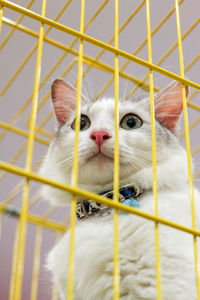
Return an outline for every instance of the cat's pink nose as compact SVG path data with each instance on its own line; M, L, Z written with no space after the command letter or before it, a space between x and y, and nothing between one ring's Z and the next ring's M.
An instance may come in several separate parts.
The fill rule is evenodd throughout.
M100 147L103 143L103 142L111 137L108 132L104 131L93 131L90 136L91 139L94 140L95 143Z

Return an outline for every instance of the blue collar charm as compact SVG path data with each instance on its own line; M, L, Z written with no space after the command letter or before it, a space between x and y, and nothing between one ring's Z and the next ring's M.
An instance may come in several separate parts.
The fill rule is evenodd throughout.
M128 198L130 199L126 199L123 203L124 204L132 207L139 208L139 204L137 200L133 198Z
M135 198L137 196L138 198L138 195L137 194L133 192L133 188L131 187L126 187L128 188L124 188L123 193L125 200L121 202L124 204L135 208L139 208L139 204L137 200L133 197L134 194Z
M85 200L80 201L82 202L77 202L76 211L77 218L80 220L83 220L90 217L101 216L107 216L111 214L112 208L109 207L105 205L97 203L97 202ZM123 203L125 205L136 208L139 208L139 202L135 199L138 198L141 193L138 193L138 191L135 187L131 186L127 187L124 187L119 189L119 202ZM107 191L103 193L101 193L101 195L111 199L113 199L113 191ZM122 212L123 214L127 214L126 212Z
M129 187L126 187L120 188L119 193L119 202L120 202L124 204L132 207L139 208L139 204L138 201L134 198L137 198L139 196L138 192L135 187L131 187L133 186ZM110 192L103 193L103 195L111 199L113 199L113 191L108 191Z

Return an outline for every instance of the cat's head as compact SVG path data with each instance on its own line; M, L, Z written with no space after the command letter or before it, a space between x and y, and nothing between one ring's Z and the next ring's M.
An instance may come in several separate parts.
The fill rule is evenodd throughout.
M81 105L78 160L79 158L79 173L78 177L79 187L87 189L91 191L99 193L112 188L115 135L115 101L111 98L105 98L92 102L82 96ZM151 130L150 98L144 98L142 99L132 99L123 101L119 101L118 127L120 180L120 185L124 185L134 183L148 190L152 185L152 153ZM175 135L177 123L183 108L182 101L182 83L175 82L154 96L157 161L158 188L166 187L170 188L174 185L181 185L185 178L186 174L185 153ZM60 79L56 79L52 86L52 99L53 107L57 121L57 131L46 156L40 172L43 176L69 184L71 183L74 151L75 131L76 97L76 91L72 86ZM57 203L64 203L69 195L62 191L60 191L49 186L44 186L42 194L46 198ZM186 97L188 93L188 87L185 87Z

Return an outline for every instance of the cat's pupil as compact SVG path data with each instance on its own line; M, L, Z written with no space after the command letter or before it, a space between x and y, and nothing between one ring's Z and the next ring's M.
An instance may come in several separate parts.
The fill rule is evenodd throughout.
M83 117L81 117L80 128L80 130L83 130L87 123L86 124L86 119Z
M130 130L139 128L143 123L141 119L137 116L131 113L126 115L122 118L122 119L120 123L120 127L121 127L126 130Z
M136 123L136 122L135 118L131 117L130 116L127 120L127 125L131 128L135 127Z
M90 127L91 123L89 119L86 115L81 115L80 122L80 131L86 130ZM75 120L74 120L71 126L72 129L75 130Z

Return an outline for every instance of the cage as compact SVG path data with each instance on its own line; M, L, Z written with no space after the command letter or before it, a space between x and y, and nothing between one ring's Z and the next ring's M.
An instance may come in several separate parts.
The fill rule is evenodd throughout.
M78 100L82 89L94 100L102 96L113 96L117 107L118 98L127 98L137 94L150 94L152 109L152 147L153 167L156 171L156 144L153 121L153 93L158 91L174 79L190 87L190 95L187 101L183 96L184 117L179 138L187 148L189 180L191 192L194 184L198 187L200 172L198 163L200 155L199 133L200 109L198 101L199 92L200 48L199 40L200 20L199 16L200 6L198 1L180 0L170 1L148 0L124 1L112 0L80 1L76 0L60 1L47 0L14 1L0 0L0 52L1 70L0 93L0 154L0 222L1 226L0 249L0 300L39 299L58 299L58 293L55 285L51 281L45 269L45 256L68 228L74 233L75 223L75 197L71 207L53 207L41 200L40 191L41 184L46 183L65 190L70 190L73 195L78 195L98 201L114 208L114 249L113 294L115 300L119 299L117 227L118 217L118 209L125 209L116 199L112 202L100 196L77 188L77 142L75 146L74 173L74 183L71 187L39 176L37 171L53 136L55 123L50 103L50 89L52 80L61 76L77 87ZM159 257L159 225L164 224L193 235L194 243L197 285L197 300L200 298L196 240L200 233L196 230L194 222L191 229L158 217L156 209L154 215L146 214L137 209L126 208L129 213L137 214L155 223L157 299L162 299L162 293ZM115 155L114 190L119 188L117 138L115 144ZM68 288L68 298L73 300L73 272L71 272ZM156 206L156 172L154 172L155 193L155 208ZM192 173L191 162L192 156L196 167ZM192 192L188 198L193 204ZM192 217L194 221L194 208L192 203ZM72 255L74 245L72 241L71 247ZM73 266L73 254L70 265Z

